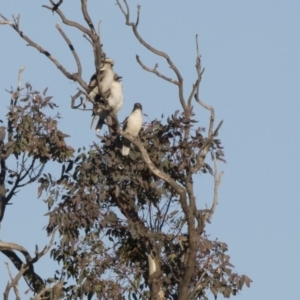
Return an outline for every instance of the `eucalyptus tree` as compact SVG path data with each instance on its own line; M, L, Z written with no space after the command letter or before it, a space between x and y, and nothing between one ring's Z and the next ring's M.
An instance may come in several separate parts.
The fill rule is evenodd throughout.
M34 293L33 299L81 299L85 296L89 299L148 299L156 300L169 299L207 299L209 293L226 297L237 294L244 284L250 286L251 279L244 275L236 274L233 270L226 243L210 239L206 231L206 226L211 220L218 204L218 189L224 172L218 172L218 162L225 162L223 148L218 137L223 122L216 124L214 108L200 99L199 90L203 72L196 36L195 79L187 97L183 96L184 81L180 71L169 55L149 44L139 32L140 6L137 7L137 20L130 20L130 8L126 0L116 2L124 18L126 26L130 27L136 39L155 56L164 59L174 74L170 77L162 73L156 64L154 68L149 67L136 55L136 60L143 70L152 73L176 88L181 109L174 112L169 111L167 118L158 118L144 123L138 135L134 136L122 129L116 116L110 108L103 87L103 67L108 61L102 45L100 34L95 28L87 7L87 0L81 0L81 11L86 25L70 20L63 11L63 0L56 3L51 0L43 7L59 16L63 24L82 32L93 48L95 68L92 88L95 93L91 93L91 84L82 79L82 62L70 39L60 25L55 25L68 45L77 67L76 73L68 71L62 63L22 31L19 16L10 20L2 15L0 24L10 26L31 46L47 57L67 79L72 80L79 85L78 92L71 97L71 109L81 109L86 105L85 98L92 104L94 115L99 111L107 112L106 124L110 130L89 148L83 144L83 150L77 152L65 142L66 135L58 129L57 119L49 116L42 110L48 107L59 110L46 93L39 93L27 84L24 98L20 86L11 93L11 101L7 117L8 141L1 141L1 212L1 221L6 206L20 188L38 180L38 195L47 202L49 221L45 229L50 236L50 244L41 251L37 249L34 258L20 245L0 242L0 251L10 259L19 271L7 286L5 297L13 287L18 296L16 284L22 275ZM195 179L199 180L200 173L210 177L214 184L210 207L201 207L195 193ZM45 281L34 270L34 264L49 251L53 262L59 262L61 267ZM192 109L196 104L210 113L206 124L198 125L198 118ZM54 178L51 174L43 172L44 165L53 162L61 171L61 178ZM123 141L132 146L128 156L122 156ZM24 259L19 258L17 250L24 255Z

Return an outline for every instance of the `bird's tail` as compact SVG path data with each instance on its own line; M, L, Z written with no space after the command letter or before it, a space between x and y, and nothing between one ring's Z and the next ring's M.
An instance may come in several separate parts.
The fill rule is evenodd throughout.
M97 117L99 117L97 124L95 128L96 131L99 132L100 132L102 128L104 123L105 123L105 120L108 114L106 111L101 111L99 115L97 115L93 116L93 118L91 124L91 128L92 128L95 122Z
M106 118L103 118L99 117L97 124L95 128L96 131L99 132L100 132L103 126L105 119Z
M126 139L123 138L123 142L122 153L123 156L127 156L129 154L130 150L130 142Z
M98 117L98 115L94 115L92 119L92 121L90 127L92 129L96 120Z

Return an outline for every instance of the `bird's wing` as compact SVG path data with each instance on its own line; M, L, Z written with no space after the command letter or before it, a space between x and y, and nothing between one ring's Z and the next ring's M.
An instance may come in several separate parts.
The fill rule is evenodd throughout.
M128 117L126 117L126 118L123 122L123 131L125 131L127 127Z
M88 87L88 93L92 91L98 84L97 83L97 73L95 73L95 75L94 73L90 79L90 81ZM100 73L100 82L102 81L105 76L106 71L105 70L101 70Z
M108 99L109 98L111 94L111 90L109 88L107 91L103 93L103 96L106 98L104 99Z

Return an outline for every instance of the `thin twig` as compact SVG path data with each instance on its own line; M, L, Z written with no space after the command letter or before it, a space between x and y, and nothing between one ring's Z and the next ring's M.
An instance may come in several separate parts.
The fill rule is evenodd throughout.
M195 64L197 76L196 82L193 85L193 86L192 90L188 99L188 106L191 107L193 97L195 93L198 95L199 95L199 89L202 78L202 75L204 71L204 68L202 71L201 64L201 57L199 49L198 39L198 35L196 35L196 54L197 52L196 61L196 66Z
M81 31L91 39L94 53L95 63L95 69L98 70L102 67L104 58L105 56L101 45L100 36L98 36L94 28L94 26L88 13L87 8L87 1L85 0L81 0L83 16L90 28L90 29L85 28L85 27L78 23L67 19L64 14L59 8L54 11L60 16L60 17L63 23L69 26L75 27ZM52 7L47 6L43 4L43 7L52 11L55 4L53 0L49 0L52 5ZM84 89L87 90L87 86L85 86Z
M3 294L4 296L3 300L8 300L9 298L9 293L11 288L15 286L18 282L19 280L22 276L29 268L29 266L27 265L22 265L20 270L13 280L12 279L11 283L8 283L5 290Z
M74 27L78 29L84 33L90 36L90 30L86 28L80 24L78 23L67 19L63 13L58 7L55 11L60 17L64 24ZM43 7L50 10L51 11L53 11L53 6L55 6L55 5L54 1L50 0L49 0L52 5L52 7L46 5L42 5L42 7Z
M153 73L159 77L163 79L176 85L179 85L178 81L177 81L162 74L158 71L157 72L158 65L157 63L153 69L152 69L146 66L140 59L138 55L136 55L136 59L137 61L143 69L149 72Z
M93 43L92 42L86 34L83 34L83 36L93 47Z
M46 50L38 44L34 42L20 30L19 25L19 16L17 17L13 17L14 19L14 23L11 22L6 24L9 24L27 43L28 41L28 45L33 47L50 59L63 74L68 78L77 82L86 90L88 89L86 82L82 79L80 75L76 73L72 74L65 69L54 56L53 56ZM4 18L1 14L0 17ZM55 11L59 11L59 9Z
M16 296L16 300L21 300L18 288L18 281L14 286L13 284L13 288ZM11 281L13 281L13 277L11 272L9 264L6 262L5 262L9 275Z
M215 131L211 133L209 137L206 139L204 143L198 151L197 155L196 156L196 160L197 162L195 166L191 168L190 169L191 172L194 173L198 172L204 165L204 163L205 159L210 147L210 145L214 138L215 137L218 135L218 132L221 127L223 123L223 119L218 125Z

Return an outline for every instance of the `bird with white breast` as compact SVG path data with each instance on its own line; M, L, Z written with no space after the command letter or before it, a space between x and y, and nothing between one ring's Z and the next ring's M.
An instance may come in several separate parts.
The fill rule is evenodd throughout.
M135 103L134 106L132 113L125 119L123 127L123 131L124 131L134 137L137 137L142 127L143 118L142 113L142 105L139 103ZM131 143L127 139L123 137L122 141L123 145L122 149L122 153L123 157L128 155L130 151L130 147Z

